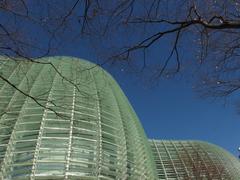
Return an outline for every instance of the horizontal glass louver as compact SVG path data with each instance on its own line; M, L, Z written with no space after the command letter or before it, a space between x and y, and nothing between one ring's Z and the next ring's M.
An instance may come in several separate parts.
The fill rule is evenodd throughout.
M238 179L240 171L240 164L233 156L216 146L201 142L189 141L173 141L147 140L143 129L134 111L120 88L111 76L102 69L96 65L80 59L67 57L51 57L42 59L35 63L19 59L15 61L1 57L0 64L0 75L10 82L10 84L0 78L0 179L94 179L119 179L142 180L166 179L171 180L196 179L200 177L204 179L219 179L221 174L221 179Z
M129 104L126 97L111 76L102 69L95 65L79 59L63 57L53 57L40 60L40 63L34 63L22 60L17 61L13 61L9 59L2 59L0 72L3 77L9 80L12 84L25 93L32 97L27 97L22 93L6 82L0 81L0 113L2 114L0 120L0 156L1 178L6 179L98 179L138 179L155 178L154 163L149 154L150 147L148 146L146 137L138 119ZM42 105L37 104L35 100Z
M186 180L190 179L217 180L238 180L240 176L240 162L234 157L232 155L221 148L211 144L199 141L178 141L156 140L149 140L156 165L157 170L158 178L163 180L168 179Z

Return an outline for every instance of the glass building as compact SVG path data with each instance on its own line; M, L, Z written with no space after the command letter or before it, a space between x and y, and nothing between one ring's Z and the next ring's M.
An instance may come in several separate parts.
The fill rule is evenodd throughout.
M190 180L194 179L199 180L205 179L210 180L229 180L231 179L236 180L240 179L240 170L239 161L229 153L219 147L215 145L204 142L198 141L177 141L155 140L148 140L152 148L157 170L158 178L163 180L166 179L177 179Z
M123 92L111 76L101 68L94 64L80 59L64 57L49 57L34 63L29 61L21 60L13 60L1 58L0 67L0 179L84 179L88 180L130 179L136 180L147 179L195 179L199 176L205 178L211 175L225 179L240 177L240 164L233 156L218 147L201 142L179 141L168 141L148 140L136 115Z

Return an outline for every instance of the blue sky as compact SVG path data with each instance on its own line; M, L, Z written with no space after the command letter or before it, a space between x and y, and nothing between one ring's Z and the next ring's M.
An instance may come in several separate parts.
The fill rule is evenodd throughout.
M240 126L239 115L231 104L224 106L222 102L217 101L213 102L209 100L202 100L193 91L190 83L187 83L183 80L177 80L161 81L157 87L152 88L146 87L135 80L129 80L126 74L121 76L117 75L115 77L128 97L131 103L139 117L149 138L187 140L202 140L219 145L237 156L238 154L239 139L240 133L239 128Z
M240 130L240 114L237 114L236 109L230 103L225 108L222 101L211 102L209 99L205 100L200 99L196 93L191 89L194 78L190 80L179 76L175 79L165 80L161 80L157 86L148 86L136 75L128 73L123 67L116 66L108 66L104 68L111 73L120 85L134 108L143 126L148 137L157 139L200 140L207 141L219 145L232 153L236 156L239 154L237 150L239 145ZM93 37L93 44L89 45L86 41L80 38L69 38L67 32L60 41L61 45L53 55L58 55L71 56L85 59L94 62L98 61L94 46L100 45L95 43ZM171 43L167 43L167 39L163 39L160 44L155 44L151 49L153 50L147 54L149 62L153 65L159 63L159 60L164 60L168 56ZM186 63L194 63L194 49L189 44L193 39L190 35L181 44L181 49L180 56L190 60ZM128 39L123 32L122 36L116 33L113 44L124 43L135 39L134 36ZM37 41L44 42L48 40L42 32L39 31ZM32 33L36 34L38 28L26 25L26 28ZM73 26L77 31L79 27L77 25ZM157 30L154 28L146 30L151 31Z
M105 68L110 72L120 85L126 95L134 108L144 128L146 133L149 138L162 139L189 140L201 140L216 144L227 150L236 156L238 156L238 150L240 133L239 129L240 125L240 114L237 114L235 107L230 103L225 107L221 101L212 101L208 99L201 99L192 89L192 83L183 78L179 78L167 80L161 80L157 86L148 86L136 76L125 71L121 68L116 66ZM73 56L89 60L95 62L97 59L92 48L83 42L81 43L71 44L58 51L63 55ZM152 56L154 59L154 54Z
M237 156L238 154L237 149L240 145L239 141L240 133L239 129L240 127L240 116L230 102L228 106L224 107L222 102L212 102L209 100L201 100L191 88L192 84L183 78L180 78L168 80L161 80L158 86L146 86L138 77L121 70L123 67L115 67L106 68L116 79L129 99L137 114L144 128L146 133L149 138L169 139L189 139L202 140L219 145ZM77 38L75 39L70 39L67 34L61 40L61 46L54 55L59 55L72 56L81 58L96 62L97 58L94 51L95 49L83 40ZM152 53L148 54L149 59L154 61L154 63L159 62L159 57L167 57L168 55L169 46L164 43L167 43L163 40L161 45L155 45L153 49ZM46 37L42 32L38 32L38 28L31 25L25 24L21 22L15 26L18 28L26 28L29 32L28 36L33 37L38 41L46 43L48 39ZM191 35L188 40L186 38L182 45L184 50L182 55L183 55L188 59L193 55L194 51L190 50L189 43L191 39ZM130 39L121 37L117 34L118 37L114 43L130 41L128 40ZM2 16L0 20L9 22L8 18ZM78 31L80 27L76 25L72 27ZM154 31L157 29L154 28L146 30ZM194 59L190 59L190 63L194 61Z

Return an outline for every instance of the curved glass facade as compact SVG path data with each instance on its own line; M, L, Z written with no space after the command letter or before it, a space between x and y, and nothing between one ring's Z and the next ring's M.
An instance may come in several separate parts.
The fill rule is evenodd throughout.
M13 60L1 58L0 65L0 167L0 179L107 179L131 179L131 180L164 178L169 179L181 179L181 172L175 169L179 166L184 169L184 163L173 162L159 169L158 157L164 158L163 163L173 161L173 157L183 151L178 146L176 141L172 147L165 146L161 147L162 142L154 141L148 141L141 125L135 113L121 89L110 75L97 65L76 58L62 57L50 57L41 60L37 63L21 60ZM213 160L218 152L223 158L223 162L230 160L226 165L229 170L239 168L238 164L233 161L234 157L217 148L215 152L211 148L209 159ZM190 147L186 146L186 152L179 158L182 162L191 152ZM191 173L191 170L185 169L184 173ZM157 156L156 153L162 152L163 156ZM204 163L208 160L200 159ZM173 175L166 176L166 172ZM219 162L214 160L213 165ZM163 176L158 175L165 172Z
M204 142L198 141L177 141L155 140L148 140L151 145L157 169L158 177L160 179L182 179L186 180L195 179L222 180L220 179L229 180L231 179L236 180L240 179L240 162L230 154L221 148L215 145Z
M79 59L55 57L57 58L49 58L41 63L31 63L24 61L1 61L1 69L2 75L22 91L29 94L31 97L27 97L12 86L1 81L0 94L1 99L0 104L0 112L5 114L1 115L0 124L0 162L3 179L27 178L36 179L40 178L49 179L55 178L60 179L77 179L81 178L92 179L98 178L103 179L140 178L145 179L148 177L154 178L155 174L153 161L145 134L136 116L122 91L108 73L95 65Z

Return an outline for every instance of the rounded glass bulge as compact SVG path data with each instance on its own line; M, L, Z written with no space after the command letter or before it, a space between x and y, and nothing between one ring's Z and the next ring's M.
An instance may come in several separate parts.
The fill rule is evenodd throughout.
M80 59L69 57L49 57L38 60L38 63L21 60L13 61L9 59L2 59L0 63L0 70L1 74L7 81L0 80L0 169L0 179L118 179L157 179L156 170L151 151L143 129L136 115L123 92L112 77L105 71L97 65Z

